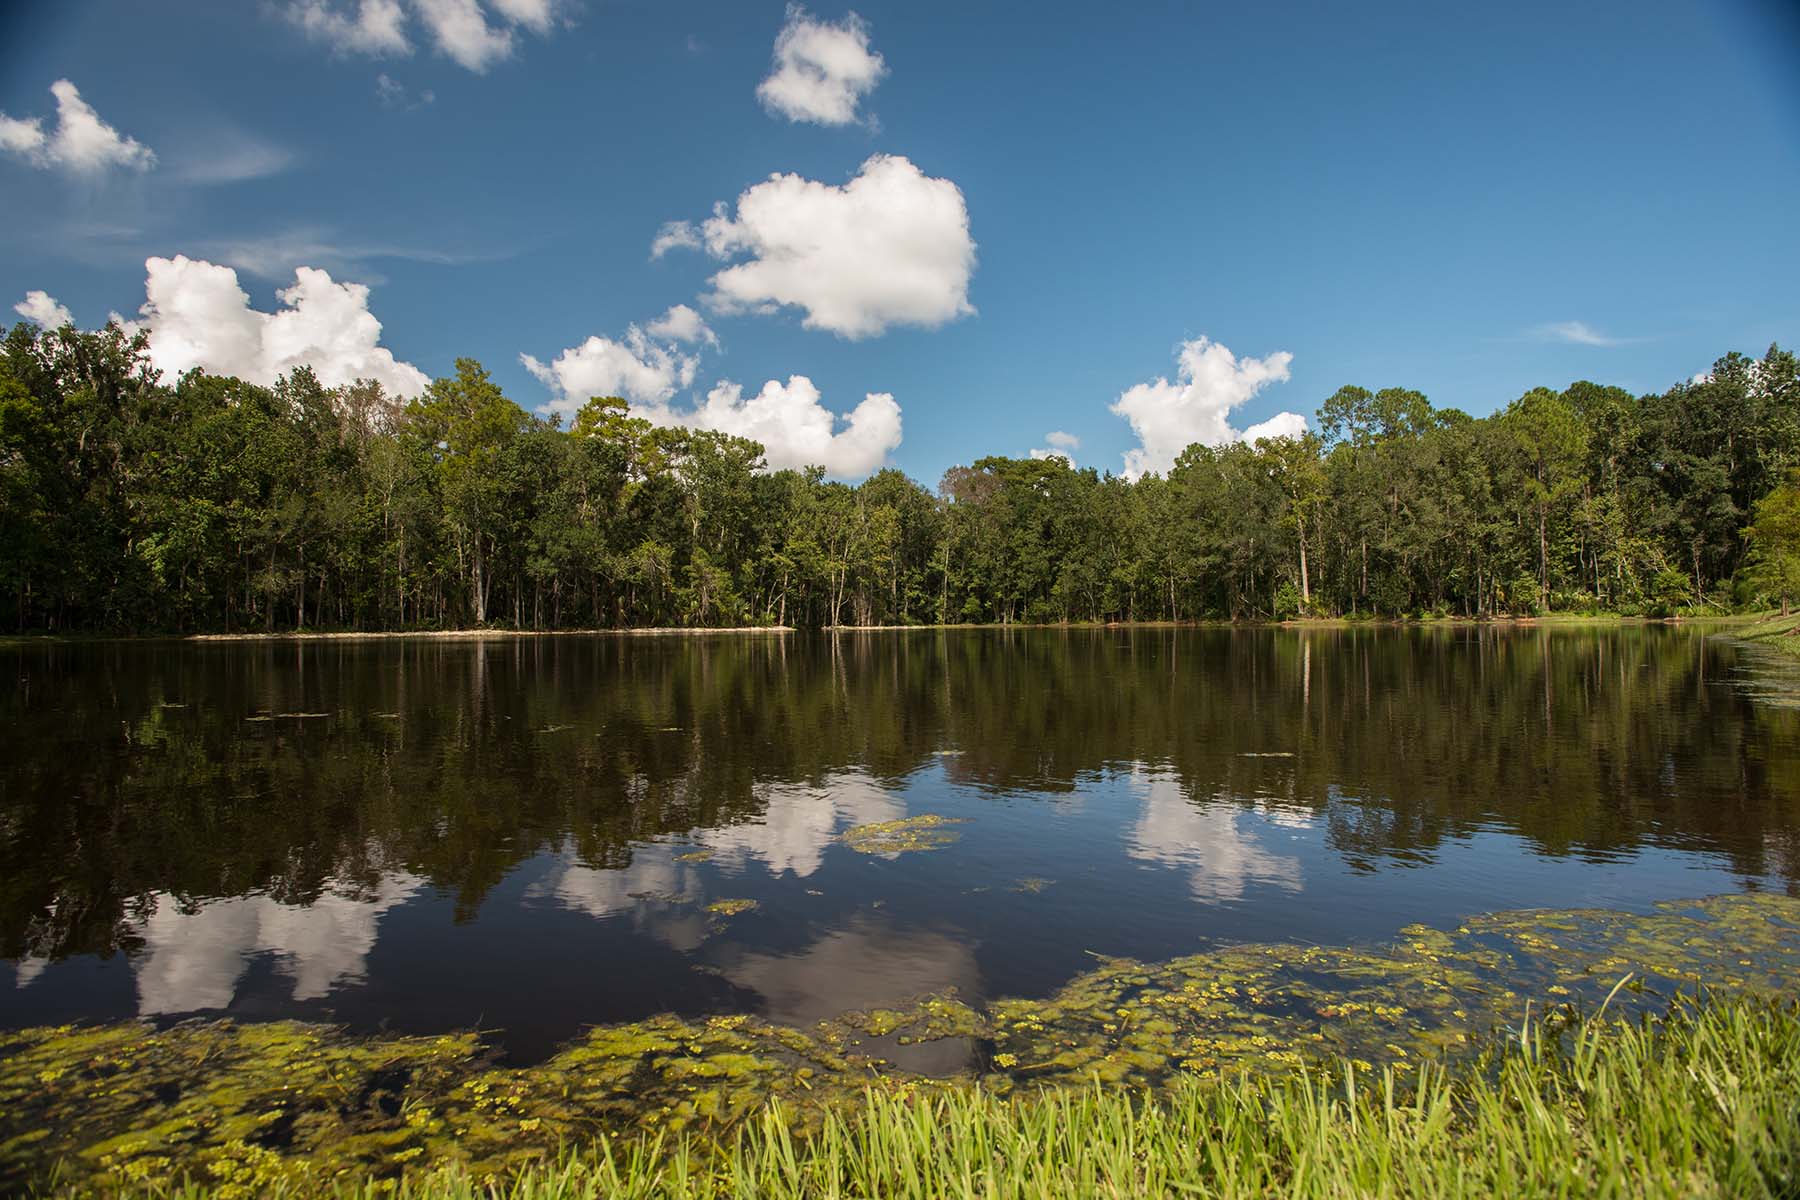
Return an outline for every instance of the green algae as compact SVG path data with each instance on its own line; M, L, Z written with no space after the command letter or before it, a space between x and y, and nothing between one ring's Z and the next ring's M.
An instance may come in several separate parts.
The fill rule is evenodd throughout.
M727 1131L775 1099L802 1130L871 1090L892 1095L979 1084L984 1091L1106 1083L1166 1088L1191 1075L1281 1074L1303 1064L1340 1059L1406 1073L1420 1062L1490 1046L1495 1032L1548 1005L1571 1012L1607 1001L1616 1012L1662 1011L1678 996L1702 991L1791 994L1800 975L1800 898L1751 894L1661 905L1647 913L1577 910L1495 913L1449 929L1412 925L1383 947L1241 945L1153 964L1109 958L1044 1000L1001 999L978 1009L948 991L795 1029L741 1014L692 1021L669 1016L593 1030L536 1067L501 1067L479 1035L356 1038L330 1027L287 1022L245 1025L228 1021L41 1028L0 1035L0 1191L42 1185L53 1176L72 1189L166 1188L191 1177L227 1197L326 1188L351 1178L389 1179L428 1167L465 1169L479 1179L503 1179L604 1131ZM895 1068L877 1048L952 1040L970 1043L968 1066L950 1079L927 1079Z
M917 816L854 826L841 835L841 840L852 849L864 854L885 855L940 849L955 842L960 836L959 832L942 827L962 823L967 819L946 817L936 814L922 814Z
M673 861L677 863L688 864L708 861L714 857L715 851L709 848L702 848L678 854L673 856Z
M716 916L729 917L756 910L760 906L757 900L743 898L725 898L706 905L705 911Z

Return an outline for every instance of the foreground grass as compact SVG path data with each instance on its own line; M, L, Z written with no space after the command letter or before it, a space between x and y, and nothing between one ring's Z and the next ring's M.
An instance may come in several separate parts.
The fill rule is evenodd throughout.
M1359 1197L1800 1197L1800 1010L1793 1001L1734 999L1683 1007L1660 1023L1594 1019L1529 1025L1498 1050L1458 1066L1427 1068L1413 1078L1351 1069L1274 1078L1191 1078L1155 1095L1095 1087L1053 1090L1008 1099L970 1087L902 1097L871 1092L862 1103L834 1113L811 1135L795 1134L781 1108L773 1106L720 1142L689 1135L609 1140L506 1181L482 1180L456 1170L392 1181L344 1181L337 1195L432 1200L741 1197L1057 1198L1078 1196ZM194 1186L178 1194L198 1198L226 1193Z

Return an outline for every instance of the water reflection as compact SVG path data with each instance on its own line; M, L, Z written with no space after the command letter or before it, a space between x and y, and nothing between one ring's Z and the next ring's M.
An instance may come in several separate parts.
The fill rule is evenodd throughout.
M322 999L337 986L362 979L364 963L375 944L378 923L385 912L411 898L425 882L404 871L386 875L370 890L332 887L304 906L278 902L264 895L217 900L192 908L166 893L150 897L146 914L134 924L133 934L141 947L133 959L138 1015L175 1014L230 1007L253 955L274 955L276 970L291 982L293 1001Z
M1197 804L1190 799L1177 777L1138 769L1131 776L1134 787L1142 793L1143 808L1132 830L1127 852L1135 859L1186 869L1191 898L1206 905L1242 900L1253 885L1267 885L1295 894L1302 889L1302 868L1299 858L1273 853L1263 845L1257 827L1263 820L1303 829L1311 825L1310 818L1287 812L1261 813L1218 804Z
M822 934L803 949L790 954L744 951L719 970L725 977L761 996L763 1014L776 1022L803 1028L851 1010L901 1007L913 998L952 991L971 997L981 996L980 973L974 952L965 942L939 931L903 929L869 915L858 915L844 926ZM885 1045L880 1048L884 1055L907 1069L943 1075L964 1067L972 1047L963 1039L947 1039L916 1046Z
M725 867L741 869L754 860L776 876L788 871L803 878L818 872L826 849L847 827L891 820L903 816L903 805L877 783L861 773L838 773L827 776L819 787L790 784L774 784L761 791L762 809L760 815L746 822L700 832L693 840L716 853L713 859Z
M826 638L506 639L483 643L97 644L2 649L0 789L0 1026L52 1019L230 1010L333 1016L359 1024L488 1020L544 1046L587 1021L748 1005L796 1021L954 985L986 994L1044 994L1104 953L1158 959L1233 940L1346 941L1426 918L1543 903L1624 905L1748 886L1800 889L1800 711L1775 704L1735 647L1671 628L1606 630L968 631ZM955 843L927 854L861 855L840 842L848 827L931 813L960 819ZM727 897L755 900L755 910L723 920L705 905Z

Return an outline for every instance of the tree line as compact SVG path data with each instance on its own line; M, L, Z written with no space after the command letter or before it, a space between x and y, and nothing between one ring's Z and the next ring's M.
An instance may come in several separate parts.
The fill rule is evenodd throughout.
M1301 615L1503 615L1556 611L1646 613L1784 603L1800 582L1800 363L1776 346L1759 360L1730 352L1697 378L1645 396L1591 383L1534 389L1487 417L1475 418L1403 388L1342 387L1319 407L1316 434L1185 450L1170 471L1133 480L1051 459L985 457L949 470L934 491L890 468L854 485L825 479L821 469L768 471L758 443L717 432L652 426L614 397L592 398L569 425L526 413L471 359L405 402L369 382L329 389L301 367L269 387L194 371L166 387L147 362L143 335L17 325L0 348L0 627L24 631L256 631L313 628L392 630L501 625L523 629L780 624L803 626L1285 618Z

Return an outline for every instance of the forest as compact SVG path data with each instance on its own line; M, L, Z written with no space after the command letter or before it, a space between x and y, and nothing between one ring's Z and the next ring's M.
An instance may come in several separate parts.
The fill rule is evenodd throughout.
M1404 388L1344 386L1323 401L1306 436L1188 448L1168 473L1131 480L1059 459L983 457L948 470L934 490L890 468L852 486L812 471L767 471L757 443L711 431L650 425L615 397L592 398L569 426L524 411L471 359L405 402L368 383L328 389L303 368L267 387L193 371L166 387L147 361L142 335L18 324L0 347L0 629L22 632L249 632L303 629L398 630L491 626L530 629L1229 620L1719 611L1783 604L1800 594L1800 361L1773 345L1761 360L1730 352L1696 378L1646 396L1585 382L1532 390L1479 419Z

